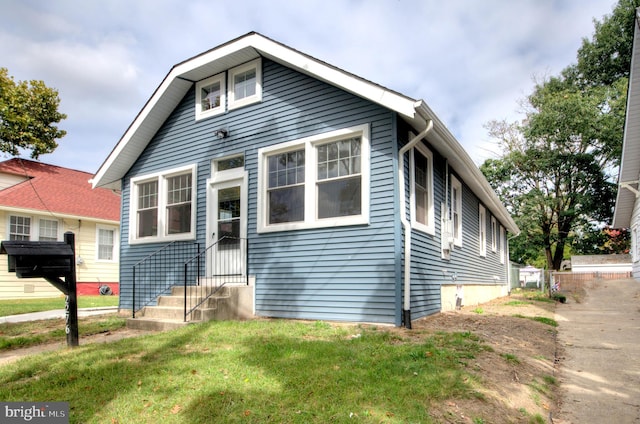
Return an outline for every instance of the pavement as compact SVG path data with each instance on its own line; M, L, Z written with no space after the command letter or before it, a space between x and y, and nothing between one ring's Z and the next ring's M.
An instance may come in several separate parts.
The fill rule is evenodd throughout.
M65 318L66 313L64 309L53 310L40 312L23 314L0 317L0 323L17 323L38 320ZM89 316L113 313L118 311L118 307L95 307L93 308L82 308L78 309L78 317L85 317Z
M558 343L561 367L559 379L562 396L562 404L558 416L553 418L553 424L587 424L591 423L640 424L640 282L632 279L595 281L586 284L586 297L579 303L569 295L566 305L558 304L555 317L559 324Z

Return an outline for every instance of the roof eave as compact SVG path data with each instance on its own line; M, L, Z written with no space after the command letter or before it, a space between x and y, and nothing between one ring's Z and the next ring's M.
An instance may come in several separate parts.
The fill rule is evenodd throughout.
M262 56L381 105L400 114L404 119L415 119L414 104L415 100L342 70L256 33L251 33L180 63L174 66L154 92L97 172L92 180L93 187L120 188L120 181L133 164L163 123L195 82L240 63ZM216 67L218 63L226 66Z
M480 200L505 227L511 234L516 235L520 234L520 230L510 214L482 173L465 150L425 102L421 101L416 103L416 109L418 113L426 119L431 119L434 123L435 136L428 135L429 141L438 152L447 159L449 164L462 178Z

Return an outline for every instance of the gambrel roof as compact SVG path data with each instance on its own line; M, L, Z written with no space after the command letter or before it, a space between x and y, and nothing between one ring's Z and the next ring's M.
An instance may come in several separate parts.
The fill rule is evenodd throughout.
M94 187L120 188L120 181L177 105L196 82L257 58L263 57L344 90L395 112L418 132L426 128L429 120L433 120L434 128L428 135L429 143L449 161L449 165L459 174L476 195L506 227L511 233L518 234L519 229L478 168L459 143L423 100L417 100L391 90L338 68L277 42L258 33L252 32L173 66L92 179Z
M0 209L8 210L25 213L32 213L36 212L80 219L89 219L114 223L119 222L120 214L120 196L109 189L92 189L89 179L93 176L89 173L19 158L14 158L0 163L0 176L4 175L3 180L8 181L8 185L0 190Z

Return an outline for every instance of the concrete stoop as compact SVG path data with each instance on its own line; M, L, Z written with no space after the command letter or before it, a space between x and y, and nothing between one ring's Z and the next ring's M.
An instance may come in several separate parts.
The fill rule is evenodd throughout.
M127 328L154 331L164 331L178 328L191 324L214 320L245 320L253 317L253 286L241 285L243 286L225 286L218 292L209 298L192 313L187 322L184 321L184 287L173 287L170 296L159 296L156 306L148 306L136 313L136 318L128 318L127 323ZM194 304L200 302L202 298L193 298ZM199 290L196 286L187 290Z

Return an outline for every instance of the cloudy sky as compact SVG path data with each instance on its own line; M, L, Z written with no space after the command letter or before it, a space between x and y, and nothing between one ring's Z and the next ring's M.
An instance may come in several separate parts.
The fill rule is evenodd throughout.
M253 30L310 55L413 98L425 100L478 164L497 153L483 125L493 119L519 119L519 101L531 92L535 79L555 74L574 61L582 39L593 35L593 21L611 13L616 0L268 0L99 0L0 0L0 67L6 67L16 80L41 80L60 91L61 111L69 116L60 126L68 132L55 152L39 157L44 162L95 173L172 65Z

